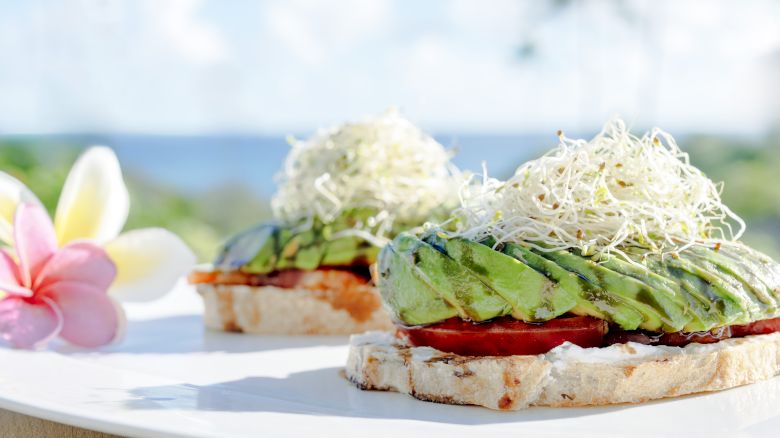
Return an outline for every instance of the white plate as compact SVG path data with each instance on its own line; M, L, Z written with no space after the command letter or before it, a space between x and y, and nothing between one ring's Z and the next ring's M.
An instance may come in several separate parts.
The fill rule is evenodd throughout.
M130 306L128 335L123 344L95 352L84 352L56 345L53 351L31 352L0 348L0 407L68 424L123 435L196 436L303 436L307 434L348 437L471 435L487 432L529 436L591 437L608 435L631 436L777 436L780 425L780 379L722 392L638 405L581 409L556 409L538 408L517 412L496 412L476 407L450 406L418 401L401 394L359 391L338 375L347 353L345 337L263 337L203 331L201 324L199 298L185 285L157 303Z

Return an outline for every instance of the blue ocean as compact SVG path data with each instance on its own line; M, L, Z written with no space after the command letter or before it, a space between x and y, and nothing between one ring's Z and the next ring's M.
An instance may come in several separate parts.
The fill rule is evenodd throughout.
M40 138L42 144L65 142L80 145L100 144L112 147L118 155L124 169L189 194L223 185L240 184L250 188L261 196L268 196L274 192L274 176L280 168L289 148L284 136L173 136L151 135L71 135ZM491 176L505 177L524 161L540 154L558 143L554 132L546 135L437 135L436 139L455 154L454 162L461 169L479 171L484 160ZM35 142L35 137L26 139Z

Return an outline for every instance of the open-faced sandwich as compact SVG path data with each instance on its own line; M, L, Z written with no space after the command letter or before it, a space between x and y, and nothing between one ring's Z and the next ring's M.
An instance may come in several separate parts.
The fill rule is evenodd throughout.
M720 188L690 163L669 135L657 129L639 138L630 134L623 123L616 119L591 141L570 140L560 134L560 146L542 157L521 166L507 182L486 178L463 187L462 204L447 226L417 234L402 233L380 252L376 276L383 300L393 314L396 330L353 336L346 372L349 379L363 389L399 391L420 399L453 404L470 404L513 411L529 406L575 406L629 403L735 387L775 376L780 369L780 266L767 256L739 242L745 224L720 201Z
M393 327L372 282L369 267L375 260L381 246L401 230L420 226L429 220L442 220L457 203L457 184L452 183L457 172L450 162L450 153L393 109L381 116L356 123L349 123L320 133L306 141L291 141L292 149L278 178L279 188L272 201L276 222L257 226L228 241L210 269L194 272L189 277L205 301L205 324L211 328L264 334L346 334Z

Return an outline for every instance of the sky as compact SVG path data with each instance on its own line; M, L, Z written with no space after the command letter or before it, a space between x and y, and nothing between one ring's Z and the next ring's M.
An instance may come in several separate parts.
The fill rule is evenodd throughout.
M298 0L277 1L121 0L25 1L0 0L0 133L148 133L186 135L237 133L273 135L290 132L304 132L399 106L413 121L434 132L523 133L562 129L574 132L592 131L617 114L636 126L658 126L675 131L759 134L777 125L780 112L780 2L769 0L631 0L484 1Z

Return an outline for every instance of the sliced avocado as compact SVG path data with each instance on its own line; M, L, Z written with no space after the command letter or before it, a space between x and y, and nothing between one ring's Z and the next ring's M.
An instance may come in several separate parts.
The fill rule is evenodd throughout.
M231 270L240 268L256 258L259 253L264 253L273 250L273 234L276 230L276 226L272 224L263 224L245 231L239 234L226 242L219 254L214 261L214 267L221 270Z
M283 269L313 270L321 266L368 266L375 261L380 248L362 237L348 234L349 229L362 224L371 217L373 209L354 209L346 212L327 225L316 217L280 224L273 223L261 225L241 233L227 242L214 264L217 269L228 270L240 269L249 273L264 274Z
M366 264L373 264L376 260L381 249L380 247L370 244L368 244L362 251L360 255L366 262Z
M691 320L683 327L683 331L690 332L706 331L719 324L720 318L714 314L709 303L705 304L701 302L682 289L678 282L653 272L647 267L638 262L631 263L619 257L613 256L605 256L599 259L598 263L605 268L633 278L646 284L653 290L660 291L666 295L684 299L687 305L682 309L691 316Z
M545 276L551 281L559 284L561 288L569 293L577 302L576 306L570 310L574 314L591 316L611 321L624 328L634 329L640 326L644 319L642 313L632 307L621 298L612 295L575 273L568 270L520 245L508 243L503 248L504 253L517 259Z
M780 266L769 257L744 245L739 243L724 245L717 251L709 250L720 257L744 267L744 270L749 276L751 284L763 284L769 294L773 297L776 302L780 303Z
M347 264L353 260L358 249L358 240L356 237L349 236L345 237L342 237L327 241L322 261L322 264L328 266L337 266Z
M250 273L264 274L272 272L275 269L278 256L277 248L278 244L277 241L280 229L277 225L266 225L257 228L258 233L256 235L257 241L260 242L259 249L255 249L255 256L240 269Z
M549 320L570 311L577 303L574 297L557 284L515 258L495 250L485 245L461 238L450 238L441 233L430 233L424 240L442 251L500 295L512 308L512 316L518 319L531 322Z
M504 298L453 259L426 242L421 240L414 254L414 262L426 279L435 289L441 293L442 298L450 302L456 302L464 314L465 319L469 319L473 321L483 321L500 316L511 314L512 308Z
M296 236L298 247L294 254L294 265L296 269L307 270L311 270L315 269L319 266L325 252L325 243L322 239L318 229L312 228L301 233Z
M540 255L556 263L565 269L576 273L585 279L608 293L624 300L644 315L644 320L639 327L649 330L679 331L693 318L683 311L687 304L683 297L668 296L661 291L655 290L643 283L631 277L623 275L602 266L590 259L582 257L567 251L534 251Z
M686 269L679 264L671 263L674 257L668 256L663 259L657 256L646 257L644 262L648 268L659 275L671 279L679 284L681 289L707 308L710 314L718 320L717 326L727 325L739 320L744 310L729 296L728 292L723 291L711 282L691 272L691 268ZM690 265L690 263L683 264Z
M409 325L417 325L434 323L458 315L458 310L442 298L436 290L421 275L413 260L415 252L415 248L410 246L409 238L416 240L411 236L401 236L384 247L380 253L377 262L377 284L383 299L395 319Z
M775 298L764 282L753 273L754 270L747 267L744 262L733 261L714 250L698 247L694 247L682 253L680 256L709 271L718 273L720 278L724 279L735 288L740 288L749 293L753 301L757 303L763 314L772 312L777 308L778 304Z
M294 232L292 229L284 227L279 230L277 241L277 259L275 269L278 270L295 268L295 255L300 247L301 245L301 241L300 234Z
M617 256L597 258L583 257L575 251L542 251L528 246L509 243L493 247L492 242L476 242L433 231L420 238L405 232L383 249L378 260L378 284L384 299L397 319L407 324L430 324L455 316L476 321L480 321L511 314L514 318L532 322L545 321L567 313L594 316L614 323L626 330L641 329L672 332L698 332L732 324L743 324L780 315L780 266L767 257L741 245L730 245L717 251L701 247L691 248L674 257L652 255L639 248L621 248L635 263ZM353 257L365 248L352 239L342 245L351 249Z
M697 277L701 280L699 287L710 292L722 300L724 314L727 320L727 324L743 324L751 322L753 320L752 316L761 316L761 310L756 301L743 289L730 284L722 277L715 272L712 272L698 265L680 257L669 257L663 262L671 268L681 270Z
M727 270L710 260L705 258L697 257L687 251L679 256L703 270L707 271L720 280L727 286L738 293L742 297L752 304L746 308L755 314L752 316L759 316L765 314L770 307L775 307L773 300L758 288L745 282L738 276L734 275L735 267L731 269Z

